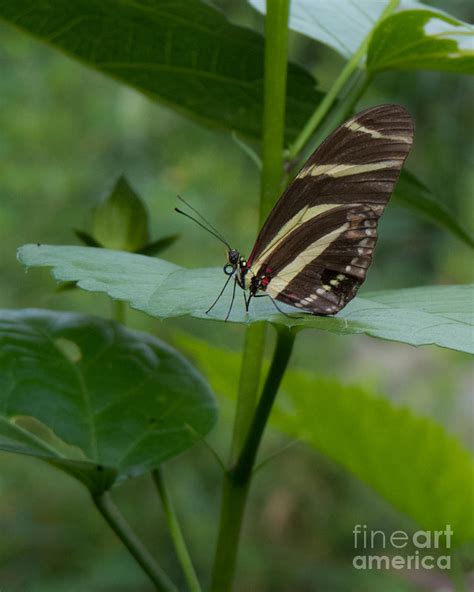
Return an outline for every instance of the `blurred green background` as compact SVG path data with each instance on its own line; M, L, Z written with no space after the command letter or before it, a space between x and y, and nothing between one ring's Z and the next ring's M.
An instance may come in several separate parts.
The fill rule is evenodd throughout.
M9 27L0 24L0 267L0 307L43 307L111 316L110 302L104 296L74 291L59 293L46 270L26 273L16 261L15 248L25 243L77 244L72 229L88 229L92 206L123 173L150 208L153 239L175 231L182 236L163 256L188 267L223 265L224 253L220 244L172 211L179 192L215 223L233 245L248 254L257 231L258 170L230 136L201 127L61 55ZM387 531L418 528L353 477L308 447L296 444L259 473L251 499L240 554L239 589L258 592L376 590L386 591L442 590L443 580L409 581L410 576L357 572L352 567L352 530L356 522ZM86 492L69 477L35 460L4 454L0 455L0 588L4 592L125 592L150 590L150 585L93 508ZM468 447L473 447L472 367L466 355L437 348L417 348L360 337L345 337L306 331L297 342L293 363L348 382L367 384L396 403L437 420ZM379 76L359 107L385 102L400 102L409 108L416 122L417 136L407 167L433 189L440 200L472 231L474 174L472 144L473 80L449 73L389 73ZM472 281L472 253L463 243L405 210L392 204L384 217L376 259L364 290ZM196 448L167 464L169 480L199 572L207 577L215 537L220 474L205 448ZM181 577L150 480L141 478L122 485L114 494L127 515L178 582ZM243 328L188 319L161 322L132 311L128 315L130 325L172 341L176 330L189 332L237 351L242 346ZM291 57L312 71L326 90L344 62L334 52L292 33ZM242 1L216 1L234 21L261 29L263 20ZM209 439L225 457L232 414L231 403L221 402L221 420ZM470 0L438 1L435 5L469 22L473 18L474 6ZM264 448L270 453L286 441L274 432L267 437Z

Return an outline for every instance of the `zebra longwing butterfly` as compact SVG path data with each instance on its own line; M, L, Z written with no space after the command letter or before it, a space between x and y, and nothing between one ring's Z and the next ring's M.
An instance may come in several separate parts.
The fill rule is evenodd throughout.
M407 111L399 105L381 105L361 112L337 128L310 157L277 202L260 231L251 253L247 260L231 247L213 226L209 231L227 245L228 260L224 270L229 277L216 301L220 298L230 279L234 276L234 293L237 284L243 289L247 311L252 298L265 295L270 296L273 302L278 301L295 306L303 312L319 315L332 315L341 310L354 296L365 279L377 239L377 224L392 193L413 141L413 123Z

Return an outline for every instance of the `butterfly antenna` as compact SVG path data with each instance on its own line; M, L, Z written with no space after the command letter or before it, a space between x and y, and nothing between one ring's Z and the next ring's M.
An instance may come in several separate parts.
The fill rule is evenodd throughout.
M192 220L201 227L222 242L230 250L231 248L228 242L219 234L207 227L197 219L183 211L178 208L174 208L176 212L183 215L188 218Z
M183 203L191 210L206 224L208 228L212 229L217 235L219 235L222 241L227 244L227 242L221 232L210 223L200 212L189 203L181 196L178 193L177 198Z

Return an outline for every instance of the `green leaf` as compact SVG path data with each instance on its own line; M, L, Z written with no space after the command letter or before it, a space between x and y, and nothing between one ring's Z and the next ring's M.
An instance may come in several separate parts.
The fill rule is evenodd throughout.
M349 58L354 54L380 17L388 4L388 0L384 2L380 0L364 0L364 2L356 2L352 0L292 0L290 7L290 27L294 30L320 42L332 48L345 58ZM401 0L398 7L399 11L415 8L425 8L424 4L411 0ZM249 0L250 4L260 12L265 14L266 8L265 0Z
M84 245L92 247L101 247L102 245L93 237L88 233L79 229L74 229L74 233L76 236Z
M98 204L94 210L92 222L93 236L99 245L106 248L123 250L133 252L145 246L149 239L149 215L144 203L137 193L133 190L125 177L121 176L116 182L111 192Z
M0 17L90 66L140 91L149 97L203 123L260 140L263 103L263 66L264 44L262 36L251 30L230 24L219 10L200 0L109 0L105 3L93 0L0 0ZM313 77L299 66L291 64L288 73L288 89L286 127L287 142L294 139L322 97L315 89L316 83Z
M441 202L434 198L432 191L411 173L403 169L393 197L394 201L421 215L430 221L449 231L471 247L474 247L474 240L457 221L453 215L449 212Z
M472 326L474 322L473 291L473 286L469 285L462 286L432 286L429 290L429 298L427 298L427 293L425 288L414 288L395 290L380 291L367 293L366 297L372 301L394 308L402 308L405 302L409 299L413 307L421 312L431 315L436 315L441 318L452 319L457 322L466 324Z
M163 237L152 242L139 249L136 252L140 254L149 256L156 255L167 249L169 247L179 238L179 234L174 234Z
M77 281L79 287L92 292L104 292L113 298L129 302L131 306L152 316L163 318L186 315L213 320L224 320L228 312L231 295L229 288L208 316L205 312L216 297L227 278L220 269L185 269L160 259L110 250L68 246L27 245L19 249L19 259L26 266L52 267L54 277L59 281ZM234 322L249 323L265 320L302 328L315 328L341 334L363 333L375 337L417 345L435 344L460 351L473 352L471 309L473 286L445 286L412 289L417 298L410 298L411 290L391 290L393 303L389 305L377 300L377 293L354 299L336 317L320 317L302 314L300 310L278 303L282 311L297 314L290 318L279 313L269 298L253 298L248 315L240 297L236 298L229 320Z
M441 426L426 418L417 416L406 407L398 407L364 387L342 383L301 370L290 369L286 373L269 423L284 433L304 441L337 462L426 529L442 531L449 523L454 531L455 545L474 537L474 515L471 510L474 491L474 460L468 451ZM193 358L208 378L217 393L234 399L241 361L240 354L217 348L195 338L181 334L175 339L181 348Z
M381 22L374 32L369 47L367 59L367 67L370 72L378 72L391 69L420 69L448 71L474 75L474 28L470 25L447 15L430 10L414 10L393 15Z
M206 434L213 424L216 416L215 402L207 384L192 366L177 351L150 335L129 330L111 321L83 315L39 310L1 310L0 318L0 449L38 457L73 475L95 493L108 489L116 479L140 474L158 466L163 461L178 454L193 444L196 434Z

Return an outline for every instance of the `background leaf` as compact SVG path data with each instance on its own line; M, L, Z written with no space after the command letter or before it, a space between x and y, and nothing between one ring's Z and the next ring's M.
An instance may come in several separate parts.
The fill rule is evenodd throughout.
M364 2L357 2L350 0L292 0L290 7L290 27L294 30L320 42L332 48L345 58L349 58L356 51L382 14L389 1L371 0L364 0ZM415 8L425 8L424 4L410 0L400 0L398 10L403 10ZM250 4L260 12L265 14L265 0L249 0Z
M220 269L185 269L162 260L111 250L69 246L27 245L19 249L19 259L25 266L48 266L53 268L53 276L60 281L75 281L85 290L107 293L113 298L127 301L135 308L156 317L175 317L189 314L198 318L225 320L228 311L231 295L230 288L208 316L205 312L216 297L226 278ZM303 316L299 310L279 303L279 307L288 313L297 313L292 319L278 313L269 298L253 299L248 315L238 294L229 319L234 322L246 323L264 320L304 328L316 328L342 334L364 333L371 336L417 345L433 344L468 352L474 352L471 317L473 286L442 286L383 292L383 299L390 295L391 301L377 300L377 293L353 299L336 317Z
M145 203L132 187L125 176L121 175L114 184L112 188L94 208L92 218L92 234L98 245L107 248L135 252L149 243L149 214Z
M151 256L156 255L167 249L169 247L179 238L179 234L171 234L173 235L168 235L151 242L140 249L137 252L141 254Z
M163 103L203 123L239 133L248 137L260 139L263 103L263 38L253 31L230 24L221 12L201 0L135 0L131 2L112 0L101 2L94 0L0 0L0 17L31 34L104 73L142 92L152 99ZM308 73L298 66L290 65L288 73L288 87L286 125L286 136L288 141L294 138L314 109L322 95L315 90L316 82Z
M471 509L474 492L474 460L468 451L452 436L432 420L414 415L408 408L395 406L387 400L360 386L345 384L301 370L289 369L285 376L270 421L272 426L293 437L301 439L343 466L424 528L432 530L442 530L450 523L454 531L454 543L459 544L474 537L474 515ZM240 354L213 347L208 343L180 333L176 339L180 347L194 358L217 392L234 399L241 361Z
M470 25L452 17L430 10L415 10L393 15L384 20L374 31L368 50L367 67L370 72L377 72L390 69L420 69L448 71L474 75L474 28Z
M87 232L79 229L74 229L74 233L79 240L84 244L87 246L100 248L101 244L93 237Z
M1 310L0 318L0 449L39 457L73 475L96 492L108 488L116 478L143 473L192 445L196 434L205 434L212 427L216 416L216 407L209 388L203 379L179 353L150 335L129 330L113 322L84 315L38 310Z
M435 199L431 190L414 175L408 171L402 170L395 192L392 199L407 208L419 214L428 220L447 230L471 247L474 247L474 240L457 221L456 219L439 200Z

